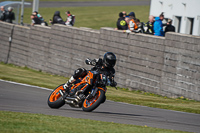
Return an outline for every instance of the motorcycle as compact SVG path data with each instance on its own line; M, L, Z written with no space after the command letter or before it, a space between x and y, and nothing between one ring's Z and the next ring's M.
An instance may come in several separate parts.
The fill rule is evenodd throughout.
M111 75L110 79L109 77L100 71L100 68L96 69L98 70L89 70L88 69L87 74L83 79L79 78L74 84L70 86L68 90L66 91L63 87L64 84L62 84L56 88L52 91L48 98L48 105L50 108L54 108L57 109L61 107L65 104L69 104L69 106L77 108L82 108L83 111L90 112L96 109L100 104L105 102L106 98L105 94L107 90L106 86L108 86L112 84L113 82L117 83L114 80L114 75Z

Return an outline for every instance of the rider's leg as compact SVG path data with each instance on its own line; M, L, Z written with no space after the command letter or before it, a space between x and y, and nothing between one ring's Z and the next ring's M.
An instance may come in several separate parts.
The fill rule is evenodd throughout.
M72 84L79 78L81 77L82 79L85 75L86 77L87 71L87 70L83 68L78 68L80 69L75 70L73 77L72 75L71 78L63 85L64 89L66 89Z
M71 76L71 77L63 86L64 89L67 89L72 83L76 81L76 78L75 80L73 76Z

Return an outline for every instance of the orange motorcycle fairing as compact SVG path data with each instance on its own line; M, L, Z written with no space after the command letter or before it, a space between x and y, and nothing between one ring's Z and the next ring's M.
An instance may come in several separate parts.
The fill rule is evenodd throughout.
M90 85L92 85L94 77L94 74L92 72L88 71L88 73L84 78L83 80Z
M73 89L78 87L79 86L83 84L86 84L85 86L80 89L83 90L86 86L87 88L88 84L91 85L92 85L93 81L93 78L94 74L92 72L88 71L88 73L83 79L79 79L82 81L72 86L70 90L74 90Z
M99 89L103 90L105 93L107 90L107 88L105 87L96 87Z

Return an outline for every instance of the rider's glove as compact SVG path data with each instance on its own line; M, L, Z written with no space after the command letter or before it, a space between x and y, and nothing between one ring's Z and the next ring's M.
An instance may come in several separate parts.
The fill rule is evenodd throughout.
M95 66L96 64L96 60L92 60L91 63L91 65Z
M90 60L88 57L85 61L85 62L87 65L91 65L96 66L96 60L94 59L95 60Z
M85 61L86 64L89 65L91 64L91 61L88 57Z
M110 86L112 87L116 87L117 86L117 82L113 81L114 82L111 82Z

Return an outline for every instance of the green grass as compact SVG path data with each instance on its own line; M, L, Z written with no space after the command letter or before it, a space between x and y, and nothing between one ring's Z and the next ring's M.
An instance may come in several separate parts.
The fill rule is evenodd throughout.
M66 117L56 116L51 116L47 115L37 114L20 113L14 112L0 111L0 128L2 133L37 133L51 133L49 132L56 133L108 133L126 133L130 132L139 133L184 133L184 132L172 130L153 128L145 126L137 126L124 124L120 124L109 122L104 122L85 119L78 119Z
M164 97L159 95L156 95L151 93L132 91L133 92L127 91L120 91L118 94L118 90L117 90L111 89L113 90L108 91L107 96L111 100L119 102L123 102L133 104L145 106L157 108L159 108L171 110L181 111L185 112L196 113L200 114L200 102L183 98L181 97L176 99Z
M59 84L64 83L67 81L67 78L61 76L49 74L49 73L40 72L35 70L30 69L26 67L21 67L15 66L11 64L7 65L1 63L0 66L0 79L2 79L12 81L29 84L53 89L59 85Z
M114 6L104 7L99 6L95 7L67 7L47 8L41 8L40 7L39 12L48 23L50 18L51 20L55 11L60 11L62 19L66 21L66 17L65 13L68 9L73 14L76 16L75 23L75 27L86 27L94 29L99 29L102 27L111 27L115 28L118 17L119 12L124 11L125 11L128 13L134 11L136 15L137 18L140 19L141 22L147 22L149 14L150 6ZM32 12L32 8L25 8L24 13L24 21L22 22L29 24L31 23L30 15Z
M109 87L107 93L106 93L108 101L109 100L111 100L121 102L152 107L166 109L172 110L181 111L200 114L200 102L192 100L187 99L183 97L177 98L178 99L169 98L154 94L140 91L130 91L124 88L120 88L117 90L111 87ZM1 62L0 67L0 79L8 80L23 83L45 87L53 89L58 86L58 85L66 82L68 78L62 77L63 76L54 75L47 73L45 73L30 69L26 67L22 67L11 65L7 65Z

